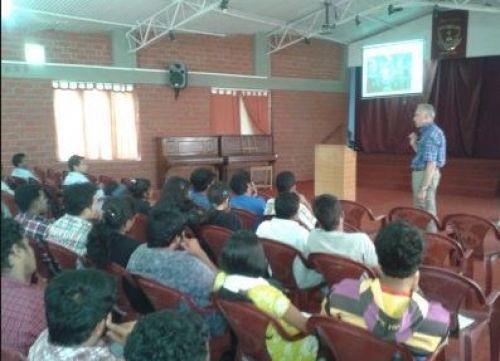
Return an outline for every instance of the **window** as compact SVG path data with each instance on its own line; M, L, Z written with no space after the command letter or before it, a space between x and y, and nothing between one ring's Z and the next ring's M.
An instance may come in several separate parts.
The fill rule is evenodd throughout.
M56 88L54 92L54 104L57 141L58 160L65 161L73 154L81 155L88 159L99 160L139 160L135 100L132 92L108 90L101 90L103 84L97 84L98 89L89 89L93 83L82 84L88 89L71 89L75 83L70 83L69 89L64 89L69 84L54 82ZM80 87L79 83L73 87Z

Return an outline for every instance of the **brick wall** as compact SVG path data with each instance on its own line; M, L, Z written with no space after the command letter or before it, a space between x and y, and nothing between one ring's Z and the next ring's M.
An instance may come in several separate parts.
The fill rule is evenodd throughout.
M285 77L335 80L339 79L343 68L343 51L342 47L333 43L321 40L312 39L308 45L302 42L276 52L271 55L271 71L273 76Z
M105 34L85 34L56 31L49 30L32 33L25 33L18 31L12 31L2 30L1 38L2 44L1 48L2 55L2 59L25 61L24 46L25 42L33 42L44 46L45 50L46 62L51 63L86 64L97 65L111 65L112 61L110 37Z
M163 38L143 49L139 50L137 60L138 66L145 68L158 68L162 69L166 68L168 63L175 60L179 60L184 62L189 70L222 73L249 74L253 74L253 38L250 36L233 36L221 37L201 35L177 35L175 41Z
M153 138L160 136L201 136L209 133L209 87L189 87L183 91L176 102L169 87L138 84L135 89L139 110L139 132L141 161L90 162L90 172L95 175L104 174L119 178L129 176L143 176L156 181L156 146ZM313 179L314 145L345 121L347 105L346 93L332 93L284 91L272 91L272 118L276 151L279 155L277 170L289 169L296 172L299 180ZM65 169L65 163L57 161L52 91L51 82L47 80L9 79L2 78L1 160L6 174L11 171L11 156L17 152L28 152L30 165ZM160 42L140 52L137 60L142 67L163 67L171 54L187 63L190 69L197 70L246 74L252 72L252 39L245 36L218 38L188 36L190 41ZM91 59L83 58L85 52L95 48L94 39L97 44L106 44L101 53L94 61L101 64L110 64L110 44L107 36L45 32L38 37L46 40L45 44L50 44L47 53L49 61L77 62L76 57L81 56L84 62L90 63ZM23 58L20 45L21 37L8 38L2 33L2 59L19 60ZM281 70L285 73L291 71L289 65L294 61L283 58L279 61L273 58L274 72ZM330 78L337 78L340 70L328 72ZM312 77L313 73L300 73L304 76ZM338 50L328 49L330 56ZM321 60L309 59L319 64ZM170 47L171 52L162 45Z

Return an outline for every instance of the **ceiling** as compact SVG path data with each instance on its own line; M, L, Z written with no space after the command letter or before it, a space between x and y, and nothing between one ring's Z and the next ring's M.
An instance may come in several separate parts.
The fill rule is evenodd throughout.
M431 13L436 5L442 8L458 8L474 11L498 13L500 21L500 0L329 0L329 23L337 25L326 34L322 34L322 25L326 22L325 0L229 0L227 11L220 10L220 0L31 0L12 0L14 9L9 20L2 20L2 28L27 31L47 30L45 29L79 32L100 32L118 29L143 31L152 24L159 24L154 30L157 37L165 35L166 30L213 34L223 36L233 34L253 34L259 32L274 34L279 40L285 34L301 38L317 37L345 44L370 36ZM402 10L389 15L387 7L391 4ZM143 38L139 45L146 47L151 36ZM138 27L137 23L151 21ZM281 43L286 44L290 39ZM174 15L176 8L178 13Z

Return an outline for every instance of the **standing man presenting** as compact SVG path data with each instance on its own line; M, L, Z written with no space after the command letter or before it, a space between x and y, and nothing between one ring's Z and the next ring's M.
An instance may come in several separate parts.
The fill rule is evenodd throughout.
M446 157L446 140L443 132L434 122L435 112L434 107L430 104L422 103L417 106L413 119L414 122L419 131L418 135L413 131L409 136L409 143L416 153L411 163L412 175L413 205L417 208L423 209L435 215L437 214L436 209L436 192L441 176L440 169L445 165ZM435 229L429 229L429 231L435 231Z

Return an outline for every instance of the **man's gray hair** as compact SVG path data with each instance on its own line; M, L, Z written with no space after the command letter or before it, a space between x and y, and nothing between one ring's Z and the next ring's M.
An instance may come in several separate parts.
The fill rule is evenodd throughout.
M425 113L432 119L434 119L435 115L435 110L432 104L426 103L422 103L418 104L417 108Z

